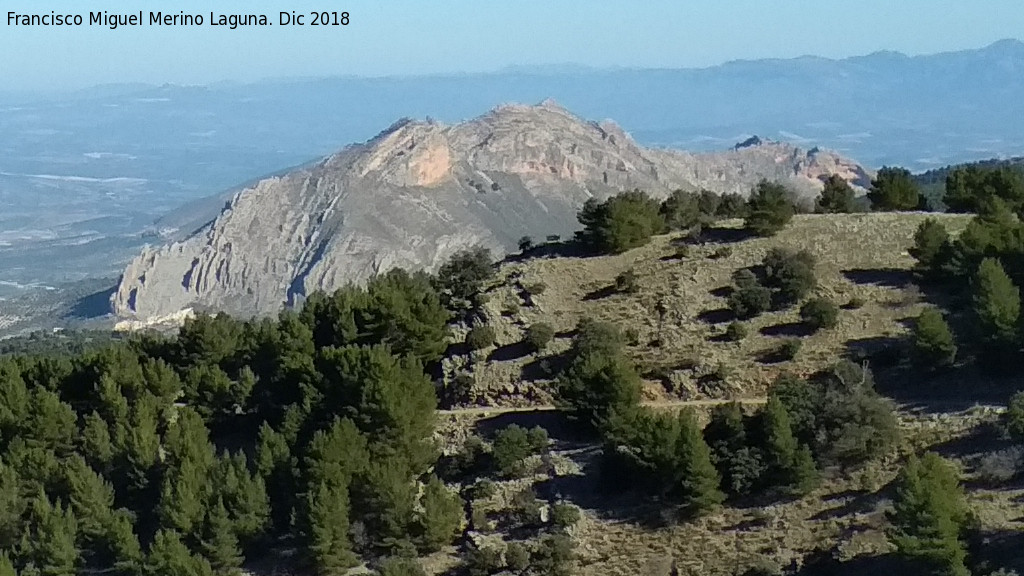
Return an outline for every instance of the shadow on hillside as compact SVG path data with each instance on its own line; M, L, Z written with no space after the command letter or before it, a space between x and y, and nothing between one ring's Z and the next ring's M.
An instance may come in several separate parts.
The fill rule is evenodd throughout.
M709 294L716 297L721 298L727 298L732 295L736 288L730 285L726 285L720 287L709 290Z
M537 258L554 258L558 257L575 258L582 258L591 257L599 255L582 244L574 240L569 240L560 242L548 242L539 244L524 252L506 255L500 263L515 263Z
M983 374L977 365L969 365L928 372L917 368L909 362L910 354L908 342L902 338L883 336L847 341L844 357L858 364L867 364L874 376L877 391L912 410L934 413L966 410L978 404L1004 404L1011 393L1019 387L1019 381L1010 376L1000 377Z
M1018 530L999 530L995 531L986 531L976 535L970 546L973 558L986 562L986 572L978 573L992 573L1001 568L1018 572L1024 572L1024 554L1020 553L1024 545L1024 531Z
M854 576L890 574L900 574L904 576L919 576L921 572L912 568L905 560L892 553L873 556L860 555L846 561L838 560L832 550L823 550L805 557L799 570L789 573L795 576Z
M896 367L908 356L907 341L903 338L888 336L878 336L850 340L846 342L844 356L853 362L860 363L867 362L875 372Z
M914 283L914 278L913 273L908 270L893 268L880 268L878 269L851 269L842 271L842 274L850 281L857 284L870 284L895 288L900 288Z
M116 292L116 287L112 287L83 297L75 301L64 318L86 319L103 317L111 313L110 297Z
M498 347L489 354L488 361L493 362L509 361L519 359L531 354L532 350L527 343L521 341Z
M756 237L754 233L749 230L741 228L712 228L703 229L690 243L707 243L728 244L741 242Z
M577 440L579 426L571 423L561 411L548 409L519 412L508 412L478 420L474 426L476 432L485 437L490 437L500 430L514 424L528 429L539 426L547 431L550 438L556 441L566 441Z
M592 291L583 296L582 301L593 301L607 298L617 293L617 289L613 284L605 287Z
M679 521L675 506L667 502L659 502L657 497L631 490L629 486L614 486L601 476L601 449L594 447L578 450L572 457L580 466L582 474L555 476L534 485L539 497L550 501L565 499L606 521L635 523L647 529L653 530L667 527Z
M521 374L521 378L525 381L533 382L541 380L547 380L553 378L562 372L568 363L569 358L567 353L538 357L529 362L522 367Z
M706 310L697 315L697 319L702 322L709 324L720 324L730 322L735 319L735 313L730 309L726 307L712 310Z
M806 324L802 322L788 322L761 328L760 333L765 336L778 337L804 337L813 334L814 330Z
M1016 444L1004 436L1003 431L993 423L982 423L963 435L932 446L928 449L948 458L974 459L973 465L976 469L979 457L1009 448L1015 448Z

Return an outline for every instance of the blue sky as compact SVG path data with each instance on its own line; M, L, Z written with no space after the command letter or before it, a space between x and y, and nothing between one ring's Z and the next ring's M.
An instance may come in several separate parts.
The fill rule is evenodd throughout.
M99 0L6 0L0 4L0 89L65 89L112 82L133 82L198 84L296 76L353 75L396 75L488 71L508 66L575 63L593 66L664 67L708 66L730 60L815 54L836 58L889 49L915 54L980 47L1002 38L1024 38L1024 0L981 0L953 2L938 0L625 0L266 0L164 0L157 2ZM217 13L265 13L275 17L280 10L349 10L352 22L347 28L273 27L234 31L213 27L162 29L146 27L112 30L101 28L21 28L7 25L6 11L29 13L158 10L200 13L208 20L212 5Z

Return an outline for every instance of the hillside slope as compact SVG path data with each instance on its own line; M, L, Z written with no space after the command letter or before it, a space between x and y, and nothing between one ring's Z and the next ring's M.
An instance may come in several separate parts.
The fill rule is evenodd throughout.
M859 186L869 177L862 167L833 153L768 142L712 154L696 154L643 148L615 124L586 122L549 101L537 106L503 106L475 120L449 127L435 122L401 121L365 144L352 146L312 166L260 182L236 194L210 224L183 241L145 251L128 265L112 302L115 314L144 319L172 314L191 307L220 310L245 315L271 313L317 289L330 290L392 268L433 268L458 249L481 243L500 253L513 248L520 236L570 235L577 227L575 213L585 200L639 187L660 198L672 190L705 188L720 193L745 193L761 178L784 181L807 199L821 187L820 178L836 172Z
M843 354L857 348L875 352L890 339L907 333L906 319L917 315L922 307L909 271L915 260L907 253L918 225L927 218L939 218L951 232L960 232L970 219L963 215L914 213L799 215L776 237L740 239L739 221L725 221L709 234L710 241L690 245L668 235L656 237L646 246L618 255L583 258L558 256L528 258L503 264L499 282L490 290L486 306L488 323L496 328L498 347L481 355L449 358L449 379L464 371L472 375L476 385L469 404L519 405L530 399L547 400L547 376L539 369L546 359L550 366L569 345L571 331L582 317L605 321L636 332L629 353L647 379L647 398L651 401L759 396L782 369L805 375L828 366ZM845 306L836 328L808 336L801 329L798 308L769 312L747 322L750 335L739 342L727 342L722 336L730 319L725 296L735 270L756 265L773 246L806 249L817 258L816 273L819 282L815 292ZM520 344L530 324L548 322L560 336L542 356L527 354ZM799 336L805 342L795 360L788 362L765 361L785 338ZM615 277L628 270L634 271L638 288L634 294L615 291ZM730 368L725 380L712 377L720 364Z

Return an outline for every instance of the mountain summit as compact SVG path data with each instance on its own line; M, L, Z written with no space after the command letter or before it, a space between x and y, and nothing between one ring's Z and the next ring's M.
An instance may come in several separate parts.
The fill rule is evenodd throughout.
M677 189L746 194L760 178L783 181L807 199L818 193L822 178L835 172L857 185L865 185L868 175L860 165L825 150L804 151L788 144L765 141L718 153L698 154L641 147L614 122L586 122L549 100L537 106L505 105L473 120L450 126L431 121L401 120L370 140L279 177L270 177L236 193L208 223L181 241L145 250L128 265L111 302L116 315L150 321L192 308L248 315L273 313L317 289L334 289L395 267L433 269L457 250L482 243L500 253L514 248L519 237L567 236L577 229L576 212L586 200L638 188L660 198Z

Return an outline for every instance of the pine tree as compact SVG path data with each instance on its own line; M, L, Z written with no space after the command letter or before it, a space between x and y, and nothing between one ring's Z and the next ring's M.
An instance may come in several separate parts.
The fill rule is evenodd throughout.
M110 435L108 425L97 412L93 411L85 417L81 435L81 451L91 465L103 474L109 471L114 457L114 447Z
M722 476L722 487L731 494L745 495L759 482L763 472L763 458L760 450L748 445L745 419L739 404L734 402L714 408L710 421L704 432L705 438L712 451L712 459Z
M903 168L889 167L883 167L878 172L867 195L872 204L872 208L877 211L904 211L918 209L921 200L918 187L909 171Z
M913 328L913 342L916 359L921 366L927 368L939 368L952 365L956 357L957 349L952 331L939 310L932 308L926 308L919 316Z
M59 456L72 453L78 431L77 426L77 416L71 406L61 400L59 395L47 389L37 387L30 392L30 404L28 417L23 434L29 446L51 450Z
M797 450L794 456L793 463L788 475L788 483L793 493L802 496L807 494L819 486L821 478L814 459L812 452L808 446L802 445Z
M387 346L349 347L323 350L320 367L324 374L322 389L325 403L346 406L354 424L369 440L371 451L375 456L397 454L406 460L415 471L421 472L436 459L436 451L432 441L437 401L432 383L418 363L408 358L396 358Z
M416 492L408 465L400 458L382 458L371 463L364 480L359 487L360 501L359 510L365 518L372 537L376 544L388 548L407 545L409 530L414 519Z
M686 409L679 413L679 437L675 445L679 469L680 491L684 507L693 515L701 515L715 508L726 499L719 487L722 479L711 461L711 451L703 437L702 430L692 410Z
M914 236L914 246L908 250L909 254L917 260L914 269L919 275L927 277L934 277L941 274L941 269L949 257L949 245L950 237L945 227L934 218L928 218L918 226Z
M102 557L108 528L112 521L114 494L112 486L92 470L81 457L75 454L64 463L64 475L69 491L70 504L78 522L78 528L89 554L99 552Z
M798 447L798 443L792 432L790 419L785 407L778 398L770 397L759 417L764 445L764 452L769 475L776 485L789 485Z
M109 551L110 561L109 565L113 566L115 573L121 576L137 576L142 568L143 556L139 541L133 529L131 514L124 510L118 510L111 517L110 524L106 527L105 542L105 547Z
M817 211L824 213L850 213L856 210L854 191L847 181L837 174L832 174L824 181L824 187L816 202Z
M594 430L602 430L616 416L624 416L637 407L640 400L640 380L631 362L622 352L622 336L614 326L597 322L581 321L577 329L578 333L569 352L569 365L560 375L556 383L556 403L567 412L570 419Z
M76 544L77 528L75 518L71 510L60 505L52 507L47 503L40 517L35 534L34 543L35 559L40 570L41 576L76 576L80 555Z
M1018 330L1021 308L1020 290L1014 285L998 260L993 258L986 258L981 263L976 274L974 286L974 309L985 335L989 342L1004 350L1015 348L1018 342Z
M661 233L665 226L660 204L640 190L618 194L600 203L591 198L581 209L577 217L584 228L575 235L583 245L600 253L621 253L648 243L652 235Z
M218 576L230 576L238 574L242 561L241 550L230 518L222 501L219 499L208 509L204 536L201 542L201 549L205 558L209 561L214 573Z
M0 358L0 439L10 439L23 427L28 417L29 409L29 393L18 366L11 360L6 358Z
M14 566L6 552L0 552L0 576L18 576Z
M0 461L0 550L12 550L23 532L21 523L21 519L26 506L20 492L21 484L19 476L14 467L7 465Z
M427 481L421 500L422 510L419 515L418 522L420 537L420 547L423 551L434 552L451 543L461 526L464 516L463 503L460 497L448 489L433 473Z
M928 453L921 457L911 456L898 477L893 511L887 514L892 525L886 533L900 554L930 566L936 573L951 576L970 576L964 563L966 555L964 543L959 539L968 517L964 494L956 473L948 462L934 453Z
M175 530L186 538L198 538L206 512L206 507L211 494L210 480L216 460L213 446L209 440L209 433L200 415L193 409L186 407L179 410L177 417L166 433L164 442L167 454L165 463L167 467L161 487L158 511L162 525Z
M347 418L341 419L336 417L327 429L316 432L309 444L304 462L306 469L306 481L312 488L324 482L329 485L349 486L355 476L364 472L370 460L366 437L362 434L353 421Z
M212 569L205 559L193 555L181 540L181 536L175 531L161 530L156 533L145 562L144 571L147 576L212 576Z
M250 543L264 533L269 525L270 515L270 503L263 478L249 472L245 454L240 451L233 455L226 454L219 459L217 467L218 493L227 510L235 532L245 545Z
M158 507L158 514L162 525L176 531L186 537L197 537L206 513L206 496L209 489L209 478L204 470L187 459L165 475L161 489Z
M258 435L255 460L256 470L262 480L270 503L270 515L273 532L282 533L288 529L292 510L295 503L295 492L291 453L287 440L284 435L275 430L265 421L261 426Z
M795 208L790 198L789 192L783 185L763 180L755 188L747 202L748 214L745 220L745 228L759 236L773 236L784 228L795 214Z
M310 560L317 574L324 576L341 576L358 563L352 549L352 545L349 539L349 504L347 487L321 484L306 496L306 523L305 538Z

